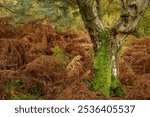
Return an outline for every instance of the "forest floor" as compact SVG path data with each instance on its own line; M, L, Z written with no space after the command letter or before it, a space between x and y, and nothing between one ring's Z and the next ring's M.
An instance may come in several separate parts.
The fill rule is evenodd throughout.
M0 21L0 99L42 99L55 100L80 99L87 100L110 99L150 99L150 38L138 39L132 36L129 36L123 47L121 55L120 68L120 79L122 83L126 90L126 97L121 98L115 97L107 98L94 92L90 91L89 86L89 82L92 81L93 73L93 51L91 42L89 37L85 32L81 32L80 35L74 34L69 31L63 32L59 32L55 29L53 25L44 25L37 21L32 21L23 24L22 28L14 28L9 24L7 20L1 18Z

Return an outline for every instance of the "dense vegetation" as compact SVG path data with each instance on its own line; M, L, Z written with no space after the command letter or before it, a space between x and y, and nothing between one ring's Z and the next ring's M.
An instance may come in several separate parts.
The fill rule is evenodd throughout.
M110 40L111 29L113 29L114 24L119 18L121 14L125 14L124 5L121 0L102 0L98 6L99 10L98 14L104 26L105 32L100 33L102 40L105 44L101 46L102 51L98 53L95 58L93 48L93 44L84 25L85 23L82 19L80 11L76 0L4 0L0 0L0 99L150 99L150 47L150 42L148 37L150 34L150 24L148 23L150 19L149 12L150 14L150 7L149 5L134 32L126 38L120 53L121 58L120 61L120 71L119 80L117 80L111 75L111 71L106 69L111 67L110 66L109 47L107 44ZM106 77L104 81L101 77ZM92 92L98 90L101 92ZM100 86L97 82L101 82ZM106 78L111 77L111 80ZM93 80L94 76L96 80ZM99 93L104 92L106 93Z
M36 20L45 20L42 22L49 24L55 24L55 27L56 25L58 29L64 29L69 28L74 30L72 31L77 31L80 29L82 30L84 26L83 25L76 2L76 0L64 0L66 1L60 0L1 0L0 3L0 13L1 17L11 17L15 18L14 22L11 23L15 23L15 26L20 24L25 21L38 19ZM112 26L114 22L118 20L119 17L121 12L123 12L123 9L121 5L121 0L120 1L116 0L103 0L101 3L101 10L100 15L102 16L102 20L104 24L106 27L111 26ZM141 20L135 33L136 36L148 36L150 33L150 27L149 23L147 23L150 19L149 14L150 10L149 6L148 9L145 13Z

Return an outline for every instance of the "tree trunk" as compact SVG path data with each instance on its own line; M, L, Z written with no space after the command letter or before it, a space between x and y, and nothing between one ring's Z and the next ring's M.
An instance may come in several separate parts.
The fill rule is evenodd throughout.
M99 19L97 12L96 5L97 5L95 0L77 0L78 5L80 10L81 15L84 22L85 26L87 29L92 40L95 53L96 53L97 50L99 50L101 44L101 40L99 39L99 35L102 28L103 30L103 26L100 20Z
M124 39L127 35L135 30L135 28L147 7L150 0L127 0L126 3L126 9L114 27L112 32L111 35L105 31L102 24L97 12L97 0L77 0L77 3L79 7L82 18L92 40L94 48L95 55L94 62L94 80L92 84L92 88L93 90L101 93L107 96L112 95L119 96L123 96L124 92L123 88L120 83L117 79L119 74L119 55L121 46Z
M124 6L125 10L122 14L120 18L114 27L113 32L111 36L111 69L112 79L111 83L110 92L112 95L118 96L122 96L124 95L123 92L124 92L122 86L120 86L120 83L117 83L118 81L115 79L119 79L119 64L120 54L120 50L122 46L122 44L125 39L125 37L132 33L135 29L142 16L148 5L150 1L150 0L127 0ZM116 82L117 84L116 86Z
M97 6L97 13L100 20L102 23L102 16L101 18L102 13L101 8L101 0L96 0Z
M109 95L109 91L111 79L111 73L110 58L109 54L110 50L110 40L107 36L103 30L103 26L101 22L97 13L97 7L96 0L77 0L77 1L80 11L82 18L92 40L94 48L95 55L94 60L94 79L92 87L93 90L100 92L103 94L108 96ZM108 39L105 39L106 38Z
M110 53L111 59L111 70L112 76L116 77L114 78L119 78L119 64L120 52L122 45L122 41L120 42L117 40L122 39L123 41L123 38L124 40L127 35L113 35L111 38L111 55Z
M145 11L150 1L150 0L127 0L124 6L125 7L125 11L122 14L120 18L116 24L115 24L114 28L113 32L114 31L111 38L112 38L111 43L111 59L112 71L112 75L117 78L118 78L119 74L119 61L120 49L124 40L127 35L133 33L137 25Z

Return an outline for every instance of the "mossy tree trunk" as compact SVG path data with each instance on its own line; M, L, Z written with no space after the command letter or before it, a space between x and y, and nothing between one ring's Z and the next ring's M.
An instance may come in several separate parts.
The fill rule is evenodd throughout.
M97 5L95 0L77 0L77 1L80 11L82 18L92 40L94 47L95 56L94 61L94 79L92 87L93 90L103 93L105 95L109 96L109 91L111 79L111 68L109 52L110 52L110 40L105 33L104 30L103 26L101 22L97 13ZM105 39L106 38L108 39Z
M110 34L109 31L105 31L98 14L97 7L98 0L77 0L77 3L79 7L82 18L92 40L94 48L95 55L94 62L94 80L92 84L92 89L105 95L108 96L112 95L117 96L123 96L125 92L124 91L118 79L119 73L119 54L122 43L126 36L134 31L145 10L148 5L150 0L127 0L125 4L123 1L124 5L124 11L112 30Z

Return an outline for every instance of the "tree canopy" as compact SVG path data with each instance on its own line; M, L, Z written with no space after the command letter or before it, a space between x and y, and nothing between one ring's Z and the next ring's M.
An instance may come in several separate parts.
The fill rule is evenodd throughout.
M79 10L77 5L76 0L29 0L0 0L0 11L1 17L6 16L10 16L15 18L15 20L17 23L25 20L38 19L45 19L47 23L54 23L59 27L62 29L62 28L66 27L71 27L71 29L79 30L78 27L84 27L80 15ZM116 22L119 18L120 14L124 11L124 7L122 3L122 0L102 0L100 5L101 11L99 13L102 18L102 23L103 21L104 26L108 27L109 26L113 26L114 22ZM135 33L136 36L145 36L150 34L150 27L148 23L147 25L147 20L148 22L150 18L149 15L150 10L147 10L139 24L137 29ZM150 9L150 7L147 8Z

